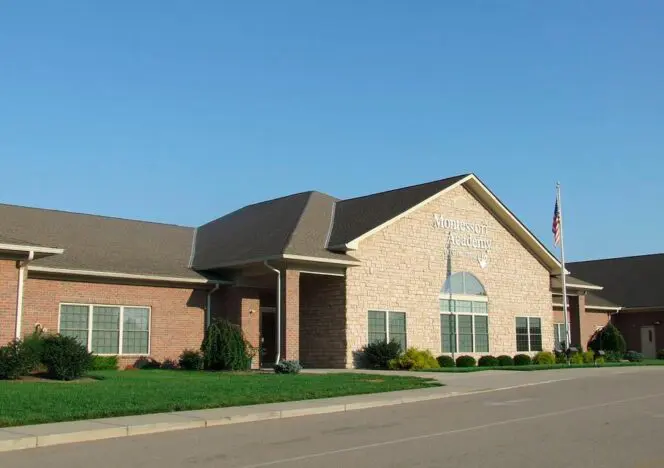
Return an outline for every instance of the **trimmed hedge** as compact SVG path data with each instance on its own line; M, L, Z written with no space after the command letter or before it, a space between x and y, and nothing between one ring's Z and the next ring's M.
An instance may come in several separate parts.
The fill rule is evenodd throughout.
M495 367L499 366L499 362L497 358L491 355L484 355L486 356L481 356L478 361L478 366L481 367Z
M383 340L367 344L362 350L362 355L365 362L364 363L369 369L388 369L390 361L399 357L401 353L400 344L393 340L390 341Z
M118 356L103 356L93 355L90 370L96 371L107 370L118 370L119 364L118 360Z
M519 366L531 365L532 364L532 360L530 356L525 354L518 354L514 356L514 365Z
M500 366L513 366L514 364L514 360L511 356L505 355L501 355L497 357L499 367Z
M296 360L285 360L281 361L274 366L275 373L280 374L299 374L302 369L300 362Z
M635 351L628 351L625 355L625 359L626 359L631 362L642 362L644 358L643 354L640 353Z
M533 364L542 365L552 365L556 363L556 358L554 354L550 352L544 351L539 351L532 360Z
M389 368L393 370L415 370L439 368L440 367L437 360L429 350L419 350L415 348L408 348L404 354L390 361Z
M47 369L48 376L54 379L67 381L79 378L85 374L90 368L92 364L92 354L87 351L86 347L80 344L78 340L72 337L60 335L47 336L44 340L44 350L42 360Z
M461 355L463 356L459 356L456 360L456 367L475 367L476 365L476 361L474 357L466 355Z
M202 353L198 351L193 350L185 349L179 357L179 365L181 369L186 370L202 370L204 365L204 359Z
M569 360L570 364L574 364L576 365L580 364L584 364L584 357L582 353L575 353L571 355Z
M442 355L437 358L438 363L440 367L455 367L455 361L451 356L447 355Z
M5 346L0 347L0 379L5 379L14 380L26 375L36 368L40 361L40 357L31 346L26 345L22 340L13 340Z

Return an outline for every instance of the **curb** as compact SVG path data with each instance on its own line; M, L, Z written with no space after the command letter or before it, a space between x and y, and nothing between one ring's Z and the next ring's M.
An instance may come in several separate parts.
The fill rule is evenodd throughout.
M466 396L533 386L568 380L564 378L497 388L493 388L459 391L428 393L421 395L410 394L419 390L411 390L403 396L345 403L337 401L348 397L317 400L305 400L286 404L303 407L279 409L285 403L276 403L244 407L234 407L153 414L45 424L0 428L0 453L5 452L74 443L159 433L163 432L212 427L235 424L344 412L443 399L460 396Z

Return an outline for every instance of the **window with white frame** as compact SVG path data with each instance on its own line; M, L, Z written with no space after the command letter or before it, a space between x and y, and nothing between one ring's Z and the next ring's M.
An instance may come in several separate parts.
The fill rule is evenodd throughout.
M459 272L449 276L441 290L439 297L441 328L441 351L445 353L466 352L475 352L480 353L489 352L489 346L488 301L485 289L479 280L472 274L465 272Z
M516 317L516 343L518 352L542 351L542 339L541 318L533 317Z
M554 348L567 349L566 343L565 330L565 323L554 323Z
M77 339L90 351L96 354L107 355L144 355L149 354L150 346L150 308L146 307L81 304L60 304L60 314L59 331L62 335L71 336Z
M395 341L400 344L401 349L405 351L407 345L406 322L406 315L404 312L384 311L370 310L368 313L368 342L371 343L382 341Z

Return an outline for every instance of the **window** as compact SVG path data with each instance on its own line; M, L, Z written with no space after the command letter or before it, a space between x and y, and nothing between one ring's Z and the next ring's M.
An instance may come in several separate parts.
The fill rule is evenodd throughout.
M533 317L516 317L516 336L517 352L542 351L541 319Z
M70 304L61 304L60 309L60 323L59 330L61 334L74 337L90 351L96 354L117 355L144 355L149 354L149 337L150 309L146 307L135 307Z
M407 345L406 332L406 315L404 312L382 311L368 311L368 333L369 343L381 341L389 341L393 340L399 343L402 349L405 350Z
M564 323L554 323L554 344L555 348L567 349L567 347L565 343L566 339L565 338L565 327Z
M445 353L466 352L489 352L488 325L488 305L485 289L477 278L470 273L460 272L452 275L447 279L439 295L441 327L441 350Z

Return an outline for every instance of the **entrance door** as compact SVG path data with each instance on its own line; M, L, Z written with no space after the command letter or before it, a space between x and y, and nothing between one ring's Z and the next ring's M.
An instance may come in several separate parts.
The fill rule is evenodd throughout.
M653 326L645 326L641 328L641 351L645 358L656 358L656 353L655 330Z
M275 363L276 355L276 308L266 307L260 308L260 338L262 353L261 351L260 364L261 367L269 367Z

